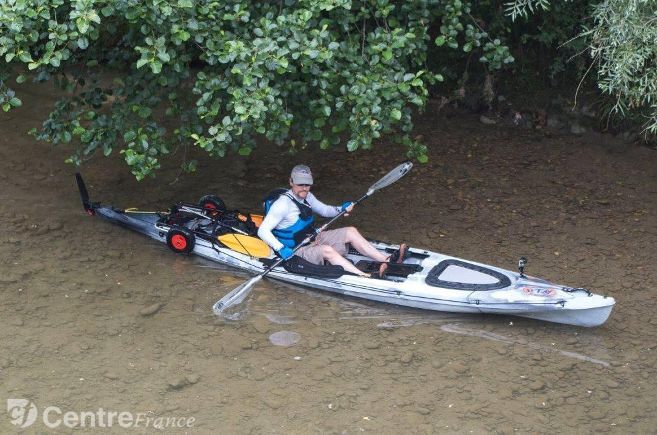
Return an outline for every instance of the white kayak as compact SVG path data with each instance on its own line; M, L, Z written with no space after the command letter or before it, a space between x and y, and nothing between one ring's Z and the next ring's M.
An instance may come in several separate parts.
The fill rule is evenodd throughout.
M522 274L522 268L517 272L421 249L410 247L403 263L390 265L384 278L368 278L345 273L341 267L311 265L297 259L282 264L269 272L267 277L289 283L344 295L409 307L446 312L503 314L586 327L600 326L608 319L615 303L614 298L595 294L585 289L560 285ZM278 259L268 248L262 251L263 242L250 235L246 224L226 232L227 224L218 221L216 212L210 214L204 205L177 204L167 213L158 213L118 209L90 202L80 176L78 182L84 205L89 214L94 214L137 231L166 244L176 252L192 253L216 262L253 273L261 273ZM362 271L376 271L380 265L352 250L347 257ZM391 253L399 248L395 245L374 241L373 245L382 252ZM235 213L234 216L246 217L251 222L249 216Z

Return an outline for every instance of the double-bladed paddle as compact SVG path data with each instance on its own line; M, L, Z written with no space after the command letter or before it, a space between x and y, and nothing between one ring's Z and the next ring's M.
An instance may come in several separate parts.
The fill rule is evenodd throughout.
M281 258L258 275L241 285L231 291L213 305L213 312L218 315L222 314L225 310L232 306L239 304L244 300L255 284L285 260ZM396 182L410 171L413 166L411 162L405 162L395 168L375 183L368 189L367 193L353 203L354 206L358 204L376 192ZM293 254L303 246L311 242L318 234L326 229L331 224L346 213L346 208L320 227L314 234L307 237L293 249Z

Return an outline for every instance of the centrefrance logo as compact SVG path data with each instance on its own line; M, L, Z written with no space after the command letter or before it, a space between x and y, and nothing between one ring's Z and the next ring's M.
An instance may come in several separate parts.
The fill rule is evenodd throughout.
M28 399L7 399L7 410L12 424L20 428L25 428L30 426L37 420L38 412L36 405Z
M27 399L13 399L7 399L7 410L11 424L19 428L26 428L41 423L48 428L52 429L63 428L71 429L82 428L106 428L119 427L125 429L135 428L140 429L178 429L194 427L196 417L184 416L157 416L151 413L108 410L101 408L92 411L88 410L82 411L64 410L57 406L46 406L40 414L41 418L39 423L39 409L35 403Z

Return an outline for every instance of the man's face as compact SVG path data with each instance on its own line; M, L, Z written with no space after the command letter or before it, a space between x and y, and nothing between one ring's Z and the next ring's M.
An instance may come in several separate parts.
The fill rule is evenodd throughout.
M305 184L294 184L290 179L290 184L293 194L297 196L302 199L306 198L311 187L311 185Z

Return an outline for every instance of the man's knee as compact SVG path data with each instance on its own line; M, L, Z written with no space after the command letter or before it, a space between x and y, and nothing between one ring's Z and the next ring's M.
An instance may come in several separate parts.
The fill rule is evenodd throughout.
M335 249L332 246L328 245L321 245L321 252L324 259L329 260L336 257L338 255L339 255Z
M347 238L350 239L354 237L358 237L361 235L360 234L356 227L350 226L351 227L346 227L346 230Z

